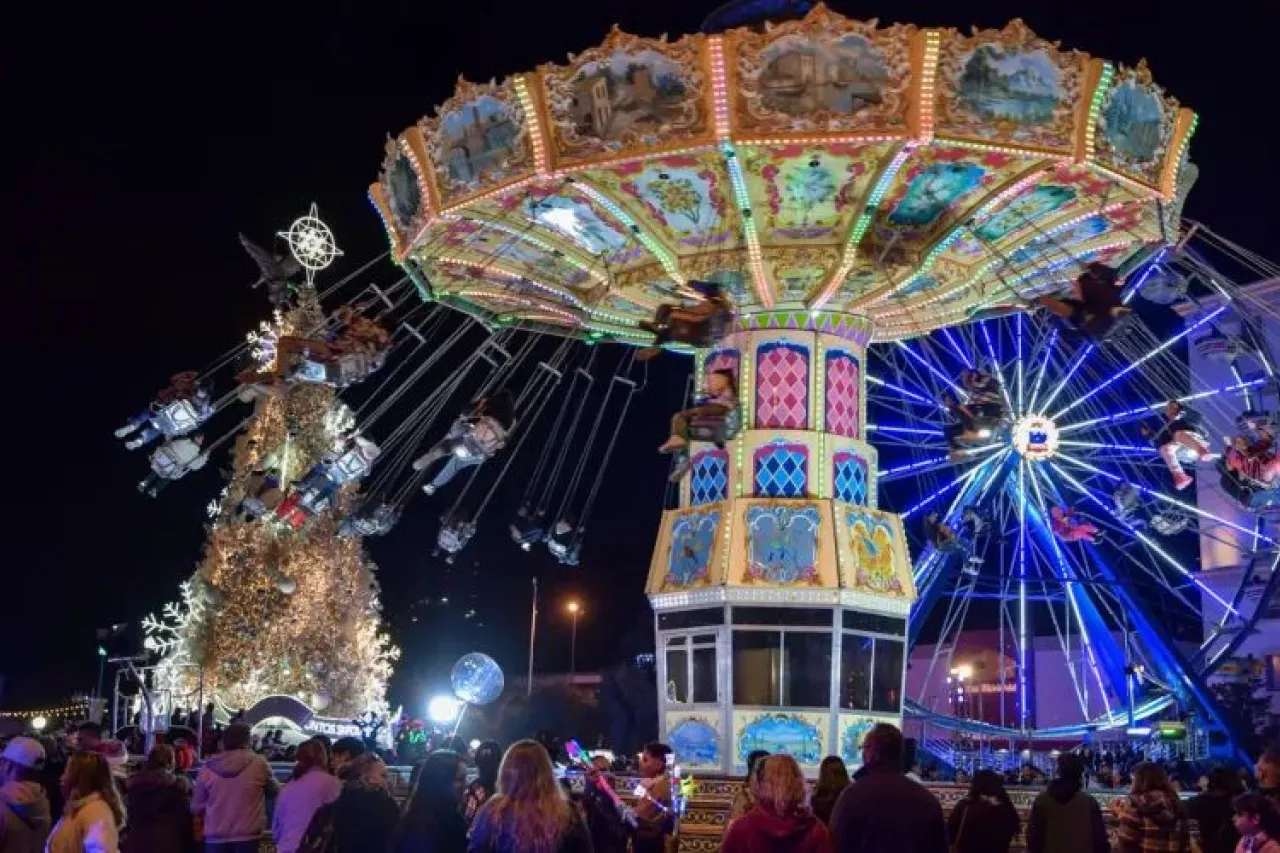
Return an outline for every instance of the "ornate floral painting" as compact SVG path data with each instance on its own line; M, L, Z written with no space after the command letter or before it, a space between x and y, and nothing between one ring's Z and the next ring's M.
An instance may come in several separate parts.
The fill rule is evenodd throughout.
M708 508L703 510L685 512L675 517L671 523L670 542L666 573L663 582L663 591L672 591L710 584L710 563L722 514L718 508Z
M820 583L818 562L821 525L821 512L815 504L791 505L757 505L747 506L745 517L747 544L747 562L745 577L748 582L776 585L804 585Z

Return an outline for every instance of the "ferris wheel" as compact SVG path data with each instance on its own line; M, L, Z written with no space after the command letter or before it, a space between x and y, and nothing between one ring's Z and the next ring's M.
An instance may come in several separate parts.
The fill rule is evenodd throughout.
M1222 465L1225 435L1207 435L1209 424L1267 421L1277 393L1271 356L1248 320L1256 312L1239 290L1208 274L1198 254L1157 255L1131 273L1127 301L1138 310L1125 334L1103 342L1079 338L1041 315L1016 314L986 319L873 348L868 379L868 428L881 453L881 506L901 513L910 537L920 598L909 637L914 649L906 696L914 714L945 730L1026 740L1063 740L1101 729L1122 729L1175 711L1208 709L1206 679L1238 651L1271 599L1279 556L1273 492L1256 497L1233 490L1234 474ZM1197 446L1165 450L1159 429L1172 400L1196 416ZM1187 351L1229 353L1221 383L1188 374ZM1226 583L1199 568L1202 547L1221 553L1217 563L1243 567ZM1037 681L1058 686L1062 700L1048 703ZM1231 511L1214 511L1209 492L1223 497ZM976 415L960 423L953 415L959 408Z

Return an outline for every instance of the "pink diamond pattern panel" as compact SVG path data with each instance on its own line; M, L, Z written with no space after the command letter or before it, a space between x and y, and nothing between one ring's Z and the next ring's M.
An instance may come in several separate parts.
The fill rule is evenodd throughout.
M770 342L760 345L757 351L755 429L789 429L802 430L808 428L809 392L809 349L789 342Z
M859 438L859 365L855 356L843 350L832 349L825 352L826 399L825 404L825 430L844 437Z

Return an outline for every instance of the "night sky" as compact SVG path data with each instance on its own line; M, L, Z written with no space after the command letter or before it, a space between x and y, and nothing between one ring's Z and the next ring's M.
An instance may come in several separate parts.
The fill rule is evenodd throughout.
M463 3L100 4L85 13L61 4L31 4L10 24L2 51L7 106L0 263L8 325L7 425L8 523L0 601L0 708L30 707L91 688L95 674L95 627L137 619L171 599L200 556L205 504L220 488L216 464L151 501L133 489L147 467L144 454L124 451L110 433L175 371L206 366L269 312L235 232L267 239L315 201L346 252L347 272L385 250L385 236L364 193L380 167L384 141L448 97L459 74L478 81L530 69L600 42L612 24L645 35L694 31L713 3L673 0L532 3L473 0ZM442 503L417 499L394 535L373 544L388 622L405 653L393 698L416 704L459 654L475 649L493 652L513 676L523 670L531 576L538 574L545 589L537 666L544 670L568 668L568 596L585 600L577 664L588 669L633 648L649 622L642 587L664 492L665 463L651 454L682 391L687 363L667 357L658 364L626 427L578 570L558 566L543 553L523 554L506 538L505 525L518 493L501 496L477 540L450 570L429 556ZM1278 257L1280 170L1265 159L1275 151L1275 5L1220 2L1177 16L1167 3L1099 0L1056 5L990 0L975 4L881 0L831 5L850 16L942 26L998 26L1019 15L1041 36L1129 65L1146 56L1157 81L1202 115L1191 153L1202 172L1185 212L1266 256ZM365 279L390 284L398 271L383 263Z

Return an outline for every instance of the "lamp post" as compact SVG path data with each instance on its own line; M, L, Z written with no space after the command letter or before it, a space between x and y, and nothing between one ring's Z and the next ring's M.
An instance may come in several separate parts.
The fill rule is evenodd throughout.
M567 609L570 614L572 619L571 640L571 682L576 673L576 635L579 615L582 609L580 603L576 600L570 600L567 605Z

